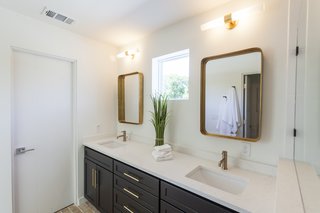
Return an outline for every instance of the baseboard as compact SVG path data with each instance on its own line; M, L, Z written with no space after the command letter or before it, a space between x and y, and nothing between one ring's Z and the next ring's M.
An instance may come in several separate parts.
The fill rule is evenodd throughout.
M88 201L87 200L83 195L82 197L78 198L78 202L77 205L80 205Z

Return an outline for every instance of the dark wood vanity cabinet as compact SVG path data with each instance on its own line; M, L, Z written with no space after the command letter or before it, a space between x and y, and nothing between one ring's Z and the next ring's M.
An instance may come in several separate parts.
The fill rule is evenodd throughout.
M161 213L176 213L180 212L193 213L234 213L236 212L232 210L213 202L187 191L164 181L161 181L161 200L166 201L161 204L165 210L161 211ZM172 206L168 206L169 203Z
M162 200L160 202L160 213L183 213L183 211L178 209L179 208L177 208L166 202Z
M115 203L114 207L120 211L127 212L146 212L155 213L159 212L159 187L160 181L159 179L118 161L114 161L114 203Z
M161 180L140 170L106 156L89 148L85 147L85 197L103 213L109 213L113 212L118 213L168 213L233 213L236 212L176 186Z
M92 162L89 160L85 159L84 162L85 176L84 181L85 179L85 188L84 186L85 193L85 197L92 203L96 203L97 194L94 182L95 180L95 174L96 164Z
M85 196L100 212L105 213L113 213L113 175L112 171L113 165L113 161L112 159L97 152L93 150L86 148L85 151L85 158L84 162L85 174L85 183L84 192Z

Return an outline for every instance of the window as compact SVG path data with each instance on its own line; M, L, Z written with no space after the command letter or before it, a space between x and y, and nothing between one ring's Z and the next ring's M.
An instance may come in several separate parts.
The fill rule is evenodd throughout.
M188 89L189 85L189 49L169 54L152 59L152 86L153 94L159 93L167 95L169 100L187 100L189 97L189 93Z

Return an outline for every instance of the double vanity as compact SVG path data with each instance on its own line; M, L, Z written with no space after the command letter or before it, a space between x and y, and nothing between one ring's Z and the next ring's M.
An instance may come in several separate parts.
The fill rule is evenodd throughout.
M275 182L275 177L260 174L232 167L227 170L223 170L218 167L218 163L194 157L186 154L175 152L172 160L158 162L153 159L151 153L153 145L131 141L124 142L112 138L85 143L85 197L102 212L165 212L169 213L180 212L274 212Z

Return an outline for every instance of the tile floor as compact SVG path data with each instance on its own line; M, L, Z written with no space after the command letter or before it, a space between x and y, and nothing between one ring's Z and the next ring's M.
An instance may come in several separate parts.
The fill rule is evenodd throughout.
M78 206L73 205L69 206L68 207L57 212L55 213L100 213L94 206L87 201Z

